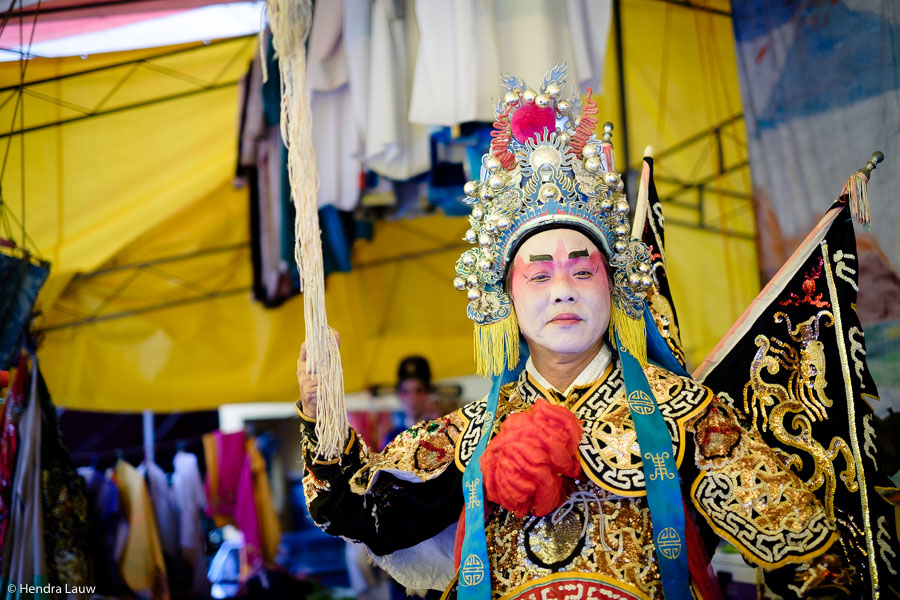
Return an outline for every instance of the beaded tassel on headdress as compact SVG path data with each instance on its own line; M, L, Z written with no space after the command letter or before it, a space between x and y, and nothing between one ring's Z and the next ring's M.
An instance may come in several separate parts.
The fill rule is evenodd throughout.
M488 324L476 324L474 328L474 342L476 369L477 374L488 377L502 374L506 369L513 370L518 363L519 359L519 327L515 312L512 308L507 317L497 322Z
M306 67L305 43L312 23L312 2L308 0L267 0L268 21L273 35L273 44L279 63L282 96L281 109L281 131L288 153L288 168L291 192L296 211L295 228L295 255L302 286L308 369L315 367L318 380L317 419L315 430L318 441L316 452L319 457L330 459L340 456L345 443L349 425L344 407L344 394L341 361L337 343L327 322L324 298L324 281L317 201L318 183L315 157L312 144L310 108L305 79Z
M865 167L853 173L845 184L840 195L848 194L851 214L857 222L861 224L866 230L870 229L870 221L867 188L870 172L876 168L877 164L884 160L884 155L880 151L876 151L867 163Z
M643 318L633 318L614 303L610 312L609 332L608 337L610 341L614 341L617 333L621 343L627 351L635 357L642 367L647 367L647 352L646 327Z

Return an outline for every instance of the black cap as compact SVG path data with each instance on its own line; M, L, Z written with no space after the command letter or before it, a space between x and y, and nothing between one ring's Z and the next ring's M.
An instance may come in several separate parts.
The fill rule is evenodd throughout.
M398 385L405 380L414 379L422 381L426 387L430 387L431 381L431 372L428 360L421 356L410 356L403 359L399 364L397 376Z

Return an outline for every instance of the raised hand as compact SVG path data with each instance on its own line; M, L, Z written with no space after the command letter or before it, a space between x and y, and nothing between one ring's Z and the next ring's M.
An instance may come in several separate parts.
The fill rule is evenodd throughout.
M310 372L307 372L307 350L305 341L301 346L300 354L297 363L297 376L300 392L300 399L298 404L304 414L311 419L316 419L316 408L318 393L318 379L316 375L316 366L311 364ZM337 331L331 330L339 347L341 343L340 335Z

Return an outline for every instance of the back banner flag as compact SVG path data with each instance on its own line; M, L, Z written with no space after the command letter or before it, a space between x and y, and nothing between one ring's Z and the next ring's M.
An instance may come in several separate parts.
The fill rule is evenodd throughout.
M879 403L878 390L867 366L865 337L856 309L859 264L857 246L847 195L838 200L693 375L706 385L738 412L747 428L757 431L817 496L841 532L840 548L833 549L848 564L854 566L877 598L880 592L888 596L900 589L898 527L898 491L885 474L880 473L875 434L878 423L872 408ZM830 582L838 595L849 593L838 579Z

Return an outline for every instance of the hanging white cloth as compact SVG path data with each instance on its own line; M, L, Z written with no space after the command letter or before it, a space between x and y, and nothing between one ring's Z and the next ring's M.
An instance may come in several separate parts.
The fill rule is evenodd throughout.
M145 478L153 509L162 551L172 559L177 559L179 555L178 515L172 491L169 486L167 478L163 470L156 463L144 461L137 469L139 474Z
M310 91L312 134L319 180L318 206L332 205L342 210L353 210L358 203L360 194L358 184L361 167L360 158L361 146L354 116L346 52L343 44L344 10L342 2L317 2L315 5L307 59L307 84Z
M473 120L490 121L494 119L493 107L485 98L499 99L502 94L499 75L508 73L522 78L536 90L541 85L544 74L561 61L568 65L569 81L584 90L590 85L596 93L600 91L610 23L611 0L566 0L565 4L552 0L448 0L441 2L417 0L416 11L420 37L417 54L409 118L412 123L451 125Z
M366 119L365 154L366 165L375 172L391 179L404 180L420 174L430 169L430 138L428 128L424 125L410 123L408 118L413 82L414 65L420 39L415 11L415 0L374 0L371 11L371 33L369 57L368 104Z
M342 38L347 60L347 71L351 99L353 119L356 129L359 148L364 148L366 131L368 126L368 102L372 9L373 0L343 0L343 19Z
M205 545L200 513L206 509L207 501L198 465L197 457L190 453L178 451L173 458L172 492L177 510L179 541L182 556L193 570L193 590L195 594L202 595L209 593L209 583L206 576L204 556Z

